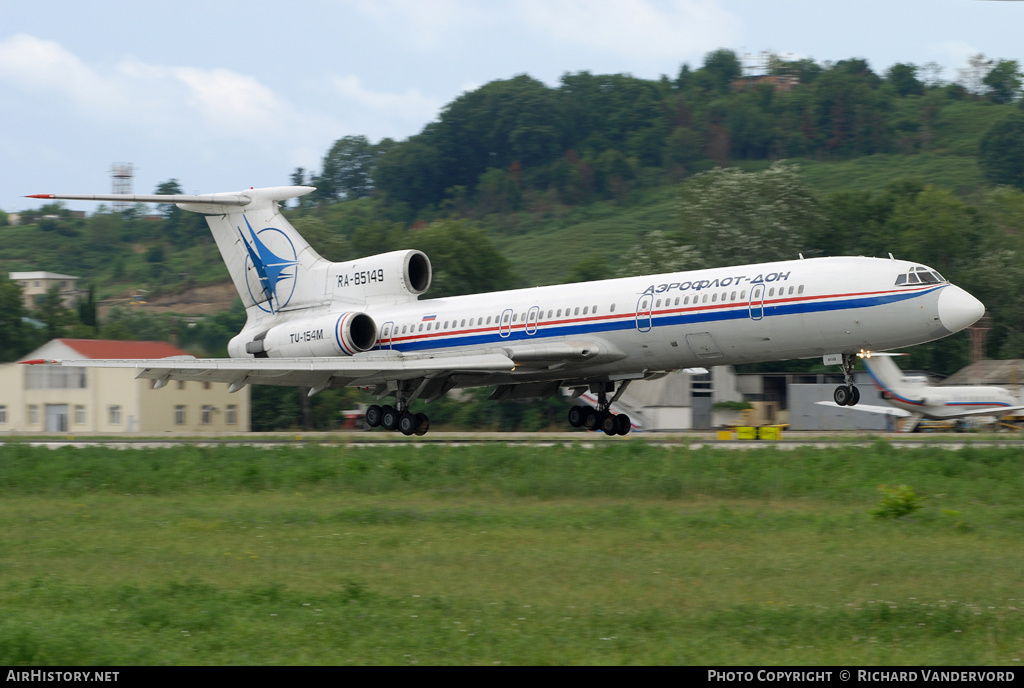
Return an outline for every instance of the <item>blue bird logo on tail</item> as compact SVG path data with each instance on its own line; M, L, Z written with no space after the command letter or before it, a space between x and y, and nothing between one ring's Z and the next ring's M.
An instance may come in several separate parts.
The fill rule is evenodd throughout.
M277 228L265 228L257 234L253 229L247 218L243 215L251 238L251 244L239 226L238 230L248 253L248 260L258 277L258 289L254 294L253 283L248 280L250 296L259 308L269 313L276 313L288 304L294 294L298 262L294 246L288 236ZM279 251L283 248L291 251L292 259L281 257L269 248L265 240L276 239L278 235L285 243L274 241ZM290 281L290 290L280 288L280 283ZM268 232L277 233L268 235L262 241L260 236Z

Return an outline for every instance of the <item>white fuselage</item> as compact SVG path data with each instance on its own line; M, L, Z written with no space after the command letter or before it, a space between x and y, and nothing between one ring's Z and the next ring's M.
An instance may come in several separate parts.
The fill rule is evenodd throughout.
M984 312L981 303L949 282L897 285L897 278L915 264L904 261L858 257L799 260L505 291L457 297L359 305L345 299L343 280L332 277L326 286L329 307L278 312L276 321L295 330L287 336L301 347L303 339L323 340L335 334L307 326L327 314L358 310L373 318L378 334L375 350L446 355L493 350L506 352L517 364L515 371L465 377L466 386L549 380L616 380L685 367L736 364L898 348L934 340L966 327ZM229 348L232 357L251 357L244 348L262 326L251 321ZM268 357L297 355L292 346Z

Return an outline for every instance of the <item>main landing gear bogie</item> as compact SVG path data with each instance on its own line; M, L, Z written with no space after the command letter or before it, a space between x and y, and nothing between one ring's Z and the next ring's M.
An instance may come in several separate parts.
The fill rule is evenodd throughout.
M568 416L569 424L576 428L581 427L589 431L602 431L609 436L628 434L631 428L631 421L627 414L615 414L608 410L602 412L588 406L575 406L570 409Z
M415 435L422 436L429 430L430 424L428 416L423 413L413 413L407 410L400 410L390 405L380 406L375 404L368 407L364 415L365 425L370 428L381 427L385 430L392 431L397 430L407 436Z
M583 428L590 431L602 431L608 436L628 434L631 428L631 422L627 414L613 414L610 409L612 403L618 399L624 391L628 382L623 382L609 401L607 394L613 391L614 387L612 383L594 383L591 389L598 393L598 409L585 405L574 406L568 412L568 423L575 428Z

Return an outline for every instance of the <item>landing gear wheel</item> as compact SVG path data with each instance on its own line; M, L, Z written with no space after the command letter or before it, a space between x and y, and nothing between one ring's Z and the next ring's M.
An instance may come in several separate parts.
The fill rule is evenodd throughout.
M398 426L400 415L398 411L389 405L382 407L381 427L382 427L386 430L392 431L396 429Z
M850 407L854 406L860 401L861 395L859 389L855 385L850 388L851 395L846 405Z
M610 413L606 412L601 419L601 429L606 435L610 436L617 435L619 427L618 422L618 416Z
M584 428L591 431L597 430L600 424L600 416L596 410L587 406L584 410L583 425Z
M376 428L381 424L382 416L382 408L378 405L373 404L367 408L364 415L364 421L366 426L370 428Z
M839 386L834 391L834 400L837 405L842 406L847 406L850 398L851 398L849 388L845 386Z
M403 435L410 436L416 432L418 425L417 417L409 411L401 412L398 422L398 427Z
M631 426L631 421L627 414L620 414L615 417L617 421L617 435L624 436L630 432Z
M423 413L416 413L415 418L417 423L415 433L418 437L426 434L430 426L430 422L428 416Z
M583 426L584 418L585 408L581 406L572 406L568 413L568 421L571 427L577 428Z

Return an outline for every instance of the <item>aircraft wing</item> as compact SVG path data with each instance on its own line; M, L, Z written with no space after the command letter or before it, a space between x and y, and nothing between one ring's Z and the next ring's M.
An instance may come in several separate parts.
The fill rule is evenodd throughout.
M38 359L22 362L26 364L49 364L78 367L124 368L140 370L136 378L156 380L160 388L171 380L191 380L230 383L236 390L247 384L289 385L315 387L380 384L387 381L442 377L454 374L509 372L516 366L511 359L502 354L488 353L460 355L405 354L389 351L376 351L349 357L238 359L231 358L199 359L191 357L173 357L158 359L66 359L58 360Z
M908 417L912 415L909 411L890 406L883 406L863 404L858 404L854 406L840 406L833 401L819 401L815 404L829 407L843 409L848 409L858 411L864 411L879 414L900 417Z

